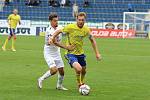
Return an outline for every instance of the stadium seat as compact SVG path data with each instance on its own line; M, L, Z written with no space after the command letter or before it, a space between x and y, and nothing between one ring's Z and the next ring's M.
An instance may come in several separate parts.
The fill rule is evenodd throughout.
M128 3L130 3L132 4L135 11L138 12L147 12L150 8L150 0L145 1L145 3L142 2L142 0L136 1L138 0L125 0L127 1L113 0L116 1L112 3L112 0L89 0L90 4L90 6L85 8L84 6L83 8L83 0L76 0L76 1L79 6L79 11L83 11L87 13L88 19L87 19L88 21L103 22L122 22L123 13L124 11L128 11ZM57 7L52 7L48 6L48 1L46 0L42 0L42 4L41 2L40 6L34 7L30 7L26 6L24 2L19 2L19 3L15 1L9 6L5 6L4 9L3 13L0 14L2 15L1 19L6 19L8 14L12 11L12 9L16 7L16 4L19 11L22 16L23 14L22 19L40 20L47 20L47 16L48 16L50 12L56 12L61 16L61 20L64 21L68 20L69 21L73 21L74 19L72 16L72 7L63 7L65 8ZM71 0L72 3L74 3L74 0ZM59 0L60 3L61 0Z

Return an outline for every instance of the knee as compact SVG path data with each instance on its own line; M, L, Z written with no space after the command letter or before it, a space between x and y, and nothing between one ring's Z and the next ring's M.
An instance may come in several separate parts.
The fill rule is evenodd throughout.
M17 39L15 35L14 38L15 41Z
M76 67L76 71L79 75L82 71L82 67L78 67L77 69Z
M8 40L12 39L11 38L11 36L8 36Z
M53 75L57 73L57 68L56 67L52 67L50 70L52 76Z
M74 64L72 65L74 68L76 72L77 74L78 72L78 74L82 72L82 68L80 64L78 62L74 62L76 63L72 63Z
M13 35L14 40L16 40L16 35Z

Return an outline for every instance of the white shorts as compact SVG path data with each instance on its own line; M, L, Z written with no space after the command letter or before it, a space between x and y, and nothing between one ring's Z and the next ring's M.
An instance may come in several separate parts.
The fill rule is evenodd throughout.
M46 62L49 67L50 68L55 67L59 68L64 67L64 65L60 52L60 50L56 50L58 49L54 50L55 48L47 46L44 46L44 57Z

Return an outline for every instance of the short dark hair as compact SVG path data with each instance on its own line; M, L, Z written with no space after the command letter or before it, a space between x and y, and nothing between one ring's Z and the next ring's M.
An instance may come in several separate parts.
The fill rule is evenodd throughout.
M54 19L52 18L57 18L59 16L55 13L50 13L49 15L49 19L50 21Z

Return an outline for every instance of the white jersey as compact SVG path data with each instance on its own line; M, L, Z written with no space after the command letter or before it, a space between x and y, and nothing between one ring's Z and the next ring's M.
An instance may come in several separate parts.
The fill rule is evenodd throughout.
M57 27L55 30L54 28L50 26L50 28L49 26L46 30L45 39L45 44L48 46L52 47L56 49L60 48L58 47L57 47L53 45L48 45L48 42L49 38L53 35L56 30L60 29L60 27ZM59 42L60 42L62 37L61 34L56 38L58 43Z
M61 56L60 51L60 47L58 47L52 44L49 45L48 42L49 38L53 35L56 30L60 29L60 27L57 27L55 30L54 28L50 26L50 27L47 28L45 36L45 40L44 51L44 57L49 67L55 67L53 66L59 67L63 67L64 66ZM60 42L62 37L61 33L56 39L57 42Z

